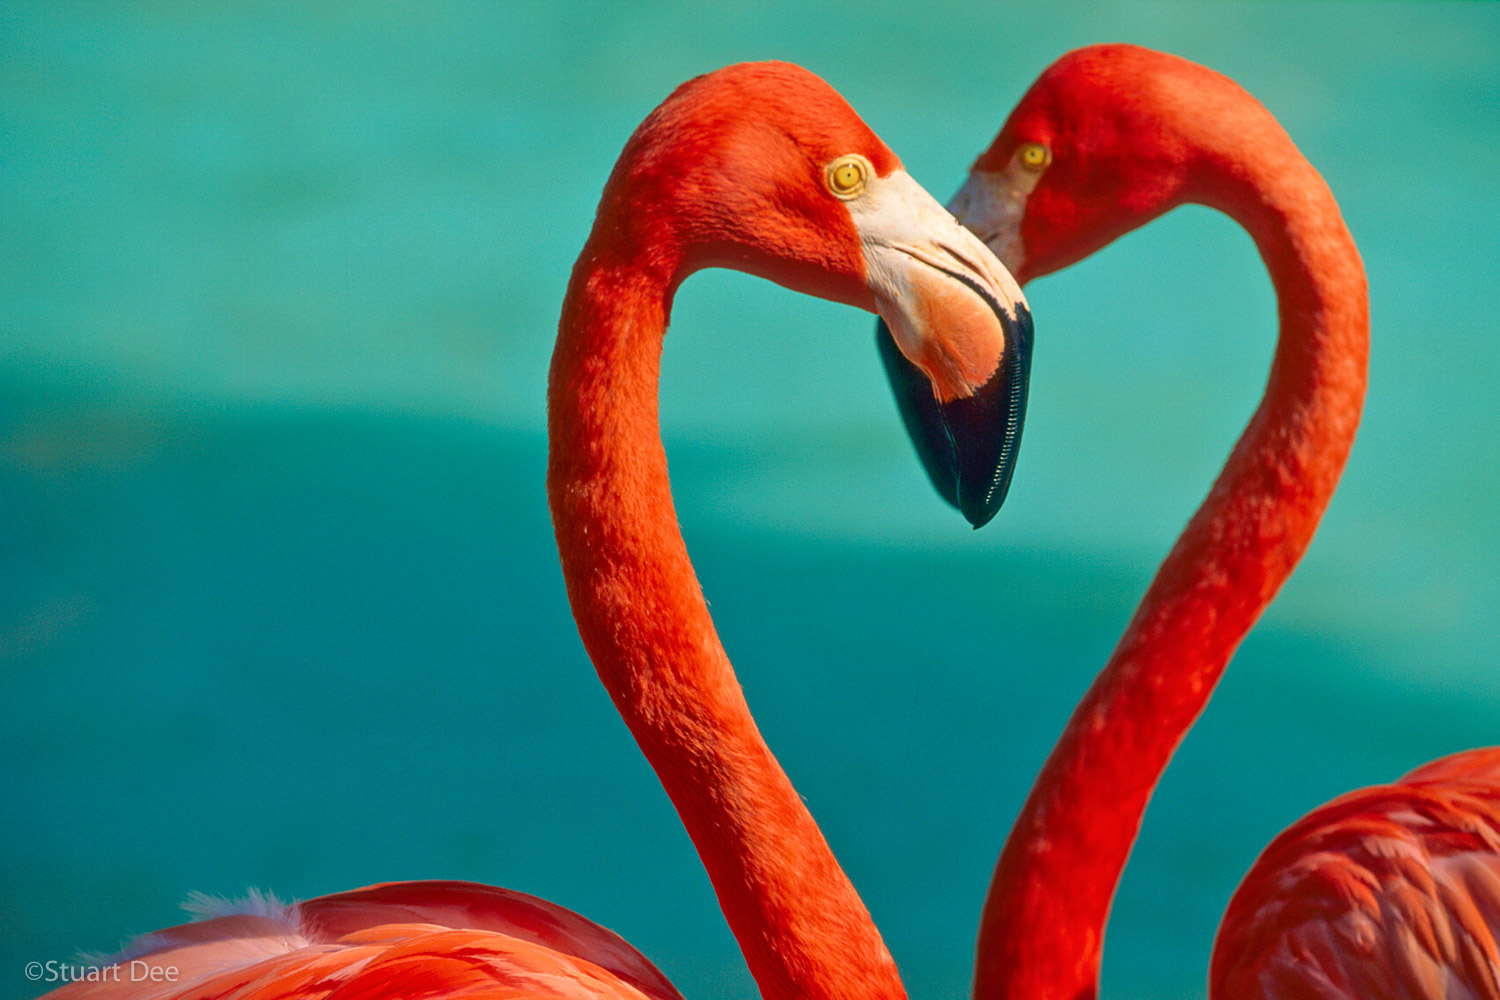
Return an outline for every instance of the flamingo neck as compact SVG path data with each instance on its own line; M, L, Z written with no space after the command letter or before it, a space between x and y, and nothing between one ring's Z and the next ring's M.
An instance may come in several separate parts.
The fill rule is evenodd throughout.
M768 1000L904 1000L905 992L879 933L805 806L761 737L714 628L675 516L657 415L659 359L675 284L674 263L610 249L607 236L590 240L570 282L550 374L548 494L569 597L585 647L622 717L664 786L693 841L761 993Z
M1253 236L1277 291L1280 335L1265 395L1211 491L1165 560L1112 655L1078 706L1034 785L1001 855L984 909L977 952L975 1000L1081 1000L1097 996L1103 937L1111 902L1153 789L1182 738L1202 711L1232 654L1308 547L1346 462L1363 405L1368 347L1368 294L1360 258L1326 184L1267 115L1248 128L1213 129L1221 148L1203 151L1208 170L1190 197L1235 217Z

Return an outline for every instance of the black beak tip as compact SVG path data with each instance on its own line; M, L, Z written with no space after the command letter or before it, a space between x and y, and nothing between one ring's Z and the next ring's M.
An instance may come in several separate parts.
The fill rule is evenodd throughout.
M877 322L877 344L906 430L936 491L978 530L996 516L1008 493L1020 440L1027 398L1032 340L1031 314L1021 305L1015 323L1003 316L1007 348L999 370L973 397L938 403L928 378L900 352L883 320Z
M998 513L1004 499L1004 495L1000 495L994 503L988 505L980 504L971 504L962 506L961 511L972 527L976 531L988 524Z

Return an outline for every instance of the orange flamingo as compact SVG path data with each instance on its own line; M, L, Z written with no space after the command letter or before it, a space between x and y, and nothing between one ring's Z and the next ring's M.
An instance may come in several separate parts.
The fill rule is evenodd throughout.
M1030 321L1019 288L982 245L906 175L898 159L826 84L803 69L775 63L734 66L683 84L633 134L604 190L596 222L569 283L550 379L548 492L568 591L581 634L605 686L676 806L701 856L752 973L767 1000L904 1000L904 989L880 936L808 812L757 731L713 626L677 526L657 420L658 359L675 288L693 270L719 264L763 275L792 288L880 312L894 330L904 356L923 373L939 419L957 413L968 422L948 432L955 496L973 521L989 517L1003 492L1020 419L975 420L986 411L1003 419L1023 395ZM210 998L540 997L681 1000L666 979L626 942L575 914L531 897L469 882L390 883L286 906L265 900L141 939L105 975L62 988L52 998Z
M1280 336L1265 395L1212 490L1165 560L1107 664L1080 703L1039 776L1000 856L983 913L976 965L976 1000L1073 1000L1096 997L1103 935L1112 898L1152 791L1181 739L1200 713L1234 650L1304 553L1336 485L1354 439L1366 386L1369 305L1363 265L1328 187L1269 113L1231 80L1186 60L1131 46L1107 45L1074 51L1047 69L1023 98L950 206L1024 282L1067 266L1181 203L1201 203L1221 210L1246 227L1269 269L1279 302ZM1500 998L1500 748L1459 754L1419 769L1396 784L1350 793L1315 811L1279 836L1260 857L1230 902L1215 945L1209 984L1216 998Z

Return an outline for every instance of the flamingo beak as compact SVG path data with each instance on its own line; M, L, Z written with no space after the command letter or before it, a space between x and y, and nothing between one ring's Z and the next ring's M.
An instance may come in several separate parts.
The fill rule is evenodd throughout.
M1011 481L1024 418L1032 343L1031 315L1019 286L992 253L904 172L897 171L879 180L850 210L863 241L869 286L881 318L877 326L877 343L904 425L936 490L977 529L992 520L1003 502Z

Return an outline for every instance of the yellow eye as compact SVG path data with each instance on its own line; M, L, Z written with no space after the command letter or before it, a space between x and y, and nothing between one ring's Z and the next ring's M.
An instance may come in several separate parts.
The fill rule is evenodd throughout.
M871 170L868 161L855 153L833 160L826 169L826 183L832 193L839 198L848 199L858 196L865 189Z
M1019 148L1018 155L1021 163L1029 170L1040 171L1044 169L1050 164L1052 157L1050 149L1045 145L1034 142L1026 142Z

